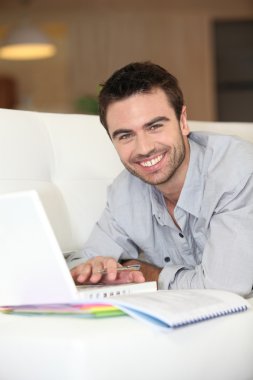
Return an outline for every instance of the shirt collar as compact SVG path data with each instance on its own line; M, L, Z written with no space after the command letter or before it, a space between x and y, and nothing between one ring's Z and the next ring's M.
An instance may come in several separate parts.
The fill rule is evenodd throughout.
M150 189L150 195L152 211L153 215L155 215L162 214L164 210L165 205L165 201L164 200L163 195L155 186L151 185L149 185Z
M188 141L190 146L190 158L189 165L186 176L185 182L183 187L178 201L176 206L197 217L198 217L201 206L203 196L204 178L202 172L203 167L204 163L205 147L201 145L194 141L189 137ZM164 198L161 192L154 186L149 185L150 187L150 196L152 208L152 214L159 218L160 222L164 221L167 214L167 211L165 203Z
M205 147L193 141L190 136L188 140L190 147L190 159L185 181L176 207L180 207L180 208L197 217L198 217L202 202L203 196L204 181L203 170L205 151Z

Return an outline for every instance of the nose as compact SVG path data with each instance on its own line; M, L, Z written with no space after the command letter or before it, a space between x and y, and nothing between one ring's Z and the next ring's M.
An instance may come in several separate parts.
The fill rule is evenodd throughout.
M153 140L151 136L148 135L143 133L137 136L136 135L135 144L135 153L138 155L146 156L150 154L155 148L155 145Z

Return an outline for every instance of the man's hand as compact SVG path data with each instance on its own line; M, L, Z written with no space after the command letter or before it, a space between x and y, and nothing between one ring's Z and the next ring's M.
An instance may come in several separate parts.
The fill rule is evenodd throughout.
M145 279L141 271L133 271L129 270L125 271L118 271L117 273L117 268L122 266L115 259L111 257L107 257L97 256L97 257L90 259L83 264L81 264L71 270L71 274L76 284L95 284L101 282L108 284L133 283L138 283L145 282ZM101 273L106 270L105 274Z
M156 266L146 262L138 260L132 259L124 261L123 266L139 264L141 265L141 272L142 272L144 276L146 281L154 281L158 282L158 279L162 268Z

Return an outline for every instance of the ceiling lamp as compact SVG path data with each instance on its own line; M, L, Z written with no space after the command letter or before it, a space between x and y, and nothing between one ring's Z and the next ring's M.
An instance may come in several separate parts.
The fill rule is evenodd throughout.
M11 31L1 45L0 50L0 59L13 60L33 60L47 58L52 57L56 52L56 47L52 44L44 33L38 29L32 26L28 25L22 25Z

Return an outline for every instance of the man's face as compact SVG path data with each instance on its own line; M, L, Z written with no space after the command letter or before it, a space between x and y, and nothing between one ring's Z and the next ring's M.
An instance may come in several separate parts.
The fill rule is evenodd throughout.
M107 114L107 123L110 136L122 162L127 170L147 183L158 186L167 182L179 169L185 158L185 145L189 131L186 121L186 111L184 106L181 116L180 122L177 120L175 112L169 103L166 95L162 89L154 89L151 93L133 95L123 100L114 102L108 107Z

